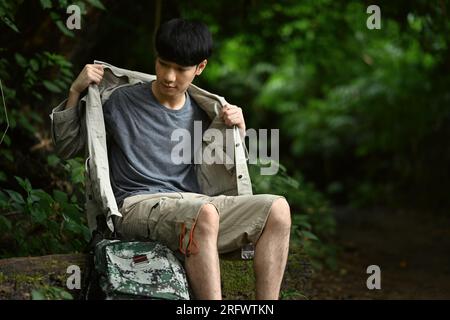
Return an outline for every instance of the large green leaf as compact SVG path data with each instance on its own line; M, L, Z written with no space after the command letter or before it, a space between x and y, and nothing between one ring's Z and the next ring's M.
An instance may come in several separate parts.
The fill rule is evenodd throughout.
M87 2L93 6L102 10L106 10L106 9L100 0L87 0Z
M27 178L23 179L17 176L15 176L15 178L18 182L19 184L27 193L31 191L32 189L31 183L30 182Z
M45 87L50 91L56 93L60 93L62 90L56 85L52 82L48 80L43 80L42 82Z
M16 203L21 205L25 204L25 201L22 195L19 193L15 191L6 189L5 191L7 192L10 197L11 200Z
M51 0L40 0L41 5L43 9L47 9L52 8L52 4Z
M0 230L6 230L8 231L12 229L12 224L10 220L4 216L0 214Z
M67 193L57 190L53 190L53 196L56 202L59 202L61 204L66 204L68 201L68 197Z
M0 18L8 27L9 27L13 30L18 33L20 32L19 30L13 21L8 18L8 17L3 16L1 17Z

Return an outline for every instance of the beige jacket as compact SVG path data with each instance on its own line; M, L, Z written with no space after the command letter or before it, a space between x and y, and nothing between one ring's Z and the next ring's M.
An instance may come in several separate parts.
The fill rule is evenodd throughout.
M100 85L90 85L87 94L81 99L76 107L65 110L66 100L61 103L50 113L52 138L55 145L56 152L61 158L66 159L81 155L86 157L85 168L86 200L85 207L90 231L97 229L96 216L102 214L106 215L107 224L110 230L114 231L111 215L121 216L110 183L106 133L103 115L102 106L108 99L113 91L121 87L156 80L154 75L119 68L100 61L93 62L104 65L104 75ZM219 195L245 195L252 194L252 187L247 165L247 152L236 125L227 139L228 145L234 148L232 163L218 164L219 162L208 164L204 161L197 168L196 174L202 193L212 196ZM227 127L219 115L219 111L226 103L224 98L210 93L191 84L188 91L191 96L213 121L208 129L219 129L226 138L225 130ZM220 143L223 151L226 143L215 141L207 132L203 135L202 152L207 147L214 148L214 143ZM219 152L215 155L220 156Z

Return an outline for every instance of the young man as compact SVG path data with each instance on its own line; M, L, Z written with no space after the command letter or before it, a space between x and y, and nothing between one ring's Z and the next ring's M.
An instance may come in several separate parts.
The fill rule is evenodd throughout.
M104 121L108 138L108 157L111 184L122 218L115 220L115 228L123 238L159 240L173 250L179 250L185 254L185 266L190 284L197 299L221 299L219 254L238 250L247 243L255 244L254 268L256 279L256 299L278 299L288 253L291 220L289 205L283 197L274 195L207 195L205 184L198 181L193 157L195 150L203 142L194 140L194 121L201 122L204 130L213 123L222 122L228 127L238 126L241 136L245 135L246 126L241 107L225 104L215 116L213 107L207 110L200 101L195 101L188 91L194 78L202 73L212 52L212 37L204 23L174 19L162 24L156 35L155 46L157 52L156 65L156 80L125 86L114 91L103 106ZM66 111L76 106L82 93L91 83L100 84L104 75L103 65L86 65L72 85L65 107ZM171 140L172 131L184 128L191 136L192 159L190 163L175 164L171 156L176 142Z

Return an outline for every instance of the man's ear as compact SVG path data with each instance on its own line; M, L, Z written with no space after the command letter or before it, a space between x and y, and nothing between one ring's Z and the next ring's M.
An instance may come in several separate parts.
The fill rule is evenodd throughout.
M206 59L204 60L197 65L196 73L195 73L197 76L200 75L205 68L207 64L207 60Z

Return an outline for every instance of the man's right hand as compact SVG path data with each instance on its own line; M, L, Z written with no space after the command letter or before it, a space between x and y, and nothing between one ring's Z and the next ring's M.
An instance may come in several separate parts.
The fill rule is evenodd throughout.
M97 64L86 64L85 66L76 79L72 84L70 88L68 100L66 104L66 109L73 107L77 105L80 94L92 83L98 84L102 81L104 71L103 70L103 65Z

